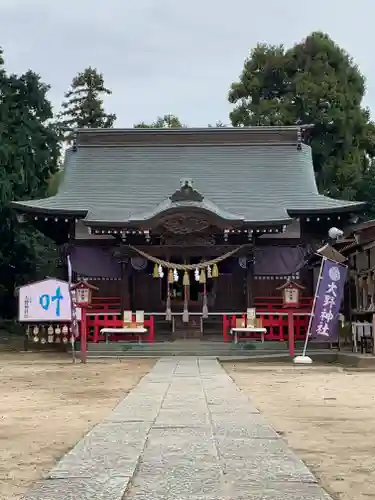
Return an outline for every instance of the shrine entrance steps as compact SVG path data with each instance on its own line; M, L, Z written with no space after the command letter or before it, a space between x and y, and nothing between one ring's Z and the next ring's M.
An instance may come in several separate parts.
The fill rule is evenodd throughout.
M151 357L180 356L206 356L219 358L242 357L276 354L288 356L288 345L284 342L270 342L264 343L258 342L254 342L244 347L238 344L189 339L191 340L179 340L168 342L157 342L153 344L142 343L142 344L123 342L88 344L88 358L101 358L108 357L112 358L129 357Z
M197 339L195 340L201 339L202 335L201 328L201 321L200 317L193 317L195 316L189 318L189 322L185 323L182 321L182 317L176 317L174 321L175 328L171 335L171 340L178 340Z

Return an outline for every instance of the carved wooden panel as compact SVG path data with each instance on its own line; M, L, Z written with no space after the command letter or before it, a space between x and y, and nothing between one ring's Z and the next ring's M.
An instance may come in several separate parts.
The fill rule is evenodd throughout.
M210 226L210 222L206 219L202 217L186 214L179 213L161 219L161 225L168 231L174 234L187 234L197 232L201 232L205 230Z
M166 234L164 237L164 245L173 246L180 246L184 247L189 246L211 246L215 245L215 237L208 234L202 235L198 234L198 235L194 234L178 235Z

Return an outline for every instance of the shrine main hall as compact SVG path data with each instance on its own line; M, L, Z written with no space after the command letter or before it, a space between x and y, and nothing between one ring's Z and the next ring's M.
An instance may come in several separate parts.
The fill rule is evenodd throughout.
M283 314L282 291L284 285L294 283L302 294L296 309L302 316L310 311L314 285L314 271L305 265L307 256L325 240L329 227L346 227L352 215L363 210L363 203L335 199L319 194L316 184L309 141L311 126L284 127L145 129L82 129L77 131L73 146L66 151L63 179L56 195L50 198L12 202L21 222L33 225L59 245L64 259L69 253L76 281L84 280L96 287L90 314L98 316L121 315L123 311L144 311L146 318L153 318L158 336L199 331L202 336L211 329L220 335L222 318L242 315L252 306L267 324L266 340L281 339L286 332L280 318ZM296 323L296 339L306 334L306 321L302 319ZM89 339L100 339L89 322Z

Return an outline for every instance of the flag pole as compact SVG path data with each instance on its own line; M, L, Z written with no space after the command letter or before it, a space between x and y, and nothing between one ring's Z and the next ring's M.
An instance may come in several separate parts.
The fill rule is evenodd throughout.
M305 357L306 355L307 348L308 342L311 332L311 328L316 302L318 295L319 285L322 278L323 267L325 262L328 259L325 257L323 257L321 263L318 277L316 287L316 291L314 295L311 312L309 319L308 325L307 332L304 344L302 356Z
M77 329L77 322L76 309L74 306L72 286L72 268L71 261L69 253L67 256L68 272L68 277L69 289L71 308L71 337L72 359L72 363L76 363L75 341L76 337Z

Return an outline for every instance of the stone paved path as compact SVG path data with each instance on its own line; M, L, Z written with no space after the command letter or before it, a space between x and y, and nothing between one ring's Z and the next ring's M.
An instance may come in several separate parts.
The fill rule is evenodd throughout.
M221 367L216 360L189 358L166 358L160 360L151 372L143 378L135 389L117 406L106 420L97 426L62 459L46 478L38 483L25 498L29 500L170 500L301 500L330 500L329 496L319 487L314 477L300 460L298 460Z

